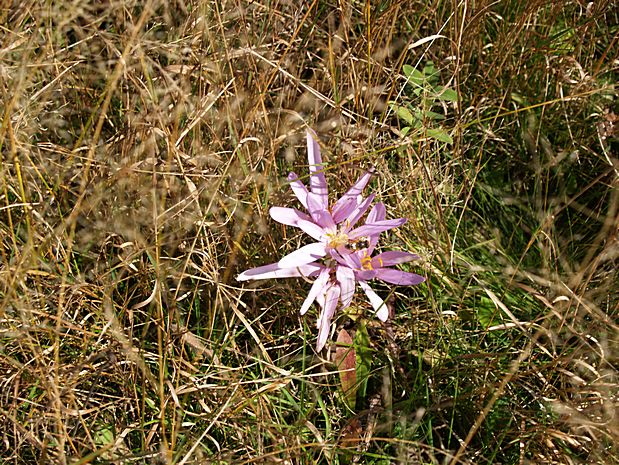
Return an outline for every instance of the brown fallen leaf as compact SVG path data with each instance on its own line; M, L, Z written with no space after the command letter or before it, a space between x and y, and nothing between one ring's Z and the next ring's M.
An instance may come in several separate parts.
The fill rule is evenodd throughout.
M354 410L356 401L357 384L356 365L356 354L353 345L353 341L350 335L345 329L341 329L337 338L337 346L335 352L334 360L336 367L339 372L340 382L345 399L350 408Z

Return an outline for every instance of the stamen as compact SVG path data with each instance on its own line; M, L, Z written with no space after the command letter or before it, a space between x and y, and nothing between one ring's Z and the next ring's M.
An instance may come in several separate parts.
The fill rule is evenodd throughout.
M349 241L348 235L344 233L338 232L334 232L336 233L331 233L327 234L328 240L327 247L335 249L339 247L345 246Z
M362 269L365 270L373 270L372 264L371 263L372 259L370 256L366 255L361 259Z

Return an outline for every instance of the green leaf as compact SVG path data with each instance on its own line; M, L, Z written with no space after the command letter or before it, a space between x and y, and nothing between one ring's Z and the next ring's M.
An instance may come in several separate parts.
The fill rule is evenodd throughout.
M514 92L512 92L511 95L512 100L519 104L524 105L526 105L523 97L520 95Z
M428 61L423 70L423 74L424 74L428 83L433 84L437 82L438 82L439 76L439 72L435 67L433 62L432 61Z
M410 77L415 71L415 69L413 66L406 64L405 64L402 69L406 77Z
M443 142L450 144L453 144L453 140L451 136L445 131L441 129L427 129L426 133L427 137L429 137L437 140Z
M445 116L441 114L428 110L424 113L425 118L431 120L435 121L444 120Z
M110 444L114 442L114 432L109 428L105 427L98 430L94 433L93 438L95 442L98 446L102 446Z
M405 107L398 106L396 111L399 118L409 124L409 125L413 123L414 119L415 119L412 113Z
M485 328L498 324L502 323L501 315L493 302L488 297L482 296L480 299L479 305L477 307L477 317L481 325Z
M438 91L437 92L437 98L444 101L457 102L458 100L458 95L456 91L452 89L445 87L440 87L434 90Z
M432 62L431 60L427 62L423 69L423 71L424 75L429 76L435 74L436 70L433 61Z
M426 81L426 76L421 72L417 70L413 67L409 65L403 65L403 71L408 80L409 84L413 86L418 88L423 86Z
M365 399L366 395L368 381L371 370L372 360L372 356L370 348L370 342L368 333L364 322L360 319L354 339L354 346L356 354L356 370L358 386L358 392L361 398Z

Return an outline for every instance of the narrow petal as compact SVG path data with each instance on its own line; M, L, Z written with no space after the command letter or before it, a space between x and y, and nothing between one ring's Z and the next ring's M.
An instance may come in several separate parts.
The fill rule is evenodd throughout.
M406 218L401 218L397 219L378 221L374 223L368 223L353 230L348 233L349 238L354 239L360 237L369 236L373 236L385 231L392 229L401 225L406 222Z
M336 224L340 223L347 219L357 207L361 201L359 195L359 198L350 198L341 204L339 208L333 208L332 213L333 219Z
M353 298L356 284L354 272L351 268L343 266L338 266L336 269L336 278L340 285L341 292L340 297L342 304L342 309L347 308L350 304Z
M320 152L320 147L312 136L311 132L307 131L306 135L307 139L308 158L310 175L310 191L318 195L324 209L328 208L328 191L326 179L324 173L324 169Z
M347 258L350 253L343 247L339 247L335 249L331 248L328 248L328 254L339 264L343 266L353 267L355 265Z
M299 249L283 257L278 263L280 268L287 268L298 267L313 262L326 255L325 245L321 243L313 243L302 247Z
M297 225L297 226L307 234L318 241L322 241L325 237L325 233L324 229L313 221L300 220Z
M236 277L237 281L243 281L265 279L281 278L294 277L309 276L316 272L321 270L325 266L318 264L305 264L299 267L285 268L280 267L278 263L272 263L274 264L265 265L247 270Z
M355 276L357 280L369 281L375 278L377 273L376 274L376 270L356 270L355 272Z
M381 253L372 258L372 268L379 268L391 266L398 264L404 263L421 258L418 255L407 252L395 251L387 251L382 253Z
M324 311L327 301L327 297L334 286L338 287L338 284L328 281L324 288L323 287L323 292L319 293L316 298L316 302L321 306L321 312L320 312L316 322L316 326L319 330L321 328L323 319L326 314Z
M302 219L304 220L311 221L311 217L308 215L298 210L293 208L279 207L271 207L269 211L270 216L276 221L280 223L292 226L297 226L297 222Z
M362 251L356 251L348 256L348 262L352 264L351 268L356 269L361 269L362 267L362 260L365 255L366 254Z
M422 283L426 279L418 274L406 272L394 269L386 268L376 269L377 274L376 275L377 278L389 283L397 285L416 285Z
M386 217L386 209L384 203L380 202L375 204L372 209L368 215L367 220L368 223L374 223L378 221L383 221Z
M361 176L355 183L334 205L332 211L334 218L337 216L340 209L344 208L347 203L352 200L356 202L362 191L369 182L374 171L375 170L371 169Z
M330 269L325 267L320 272L319 276L314 282L300 310L300 314L303 315L305 314L320 293L324 293L327 282L329 278L329 273Z
M350 268L354 270L361 268L361 263L359 258L356 252L352 252L348 250L344 247L339 247L336 249L329 249L328 252L337 262L339 264Z
M293 191L296 196L302 205L307 209L307 203L306 199L308 192L306 187L299 179L297 175L292 171L288 176L288 180Z
M324 231L320 226L313 222L310 216L296 209L281 207L272 207L269 211L270 215L274 220L287 225L298 227L315 239L320 241L324 235Z
M376 316L383 322L387 321L389 313L388 309L384 302L371 288L365 281L359 281L359 284L362 288L366 294L375 311Z
M324 308L320 320L320 324L316 348L317 352L320 352L324 347L329 335L330 325L336 309L340 294L340 287L334 284L327 292Z
M371 195L357 206L351 213L346 220L346 230L349 231L365 213L367 211L375 197L375 194L371 194Z
M386 209L384 203L380 202L375 205L367 216L366 223L374 223L385 220L386 216ZM377 244L379 239L379 234L374 235L370 236L368 251L369 255L373 252Z
M327 208L325 208L319 196L312 192L307 195L308 210L316 223L322 227L333 231L336 227L335 223L330 213Z

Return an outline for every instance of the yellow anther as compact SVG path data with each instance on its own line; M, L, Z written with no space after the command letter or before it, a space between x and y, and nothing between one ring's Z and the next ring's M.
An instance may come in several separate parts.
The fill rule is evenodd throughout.
M371 270L373 269L372 264L372 259L371 257L366 255L361 259L362 269L365 270Z
M349 239L347 235L339 232L329 233L327 236L329 240L327 246L335 249L339 247L344 246L348 243Z

